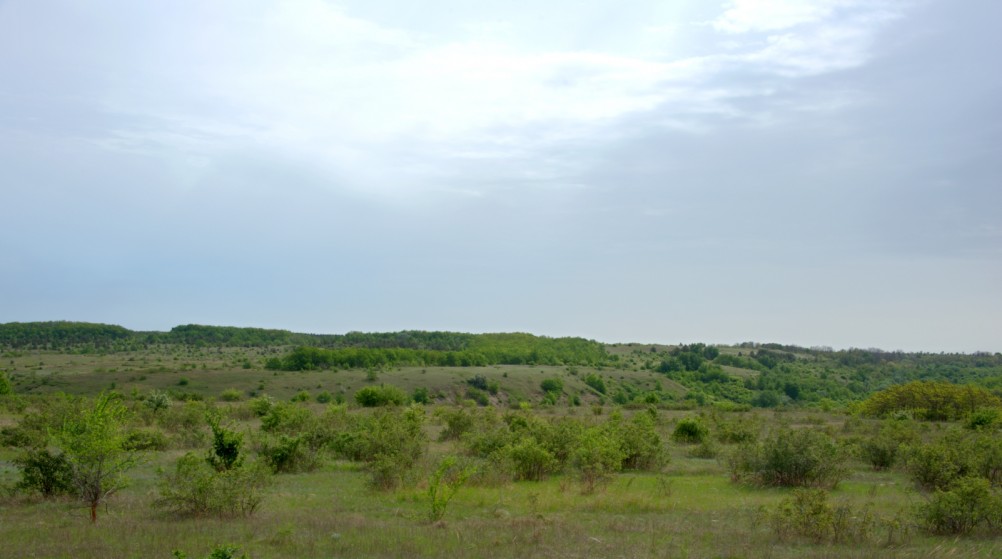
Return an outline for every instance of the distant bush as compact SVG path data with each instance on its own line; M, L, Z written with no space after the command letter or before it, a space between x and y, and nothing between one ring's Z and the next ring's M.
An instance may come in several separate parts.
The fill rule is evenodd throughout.
M959 385L943 382L916 381L893 386L872 395L861 404L861 411L865 414L876 417L883 417L898 411L910 411L916 418L936 421L959 420L981 409L1002 407L1002 399L981 387L970 385Z
M405 404L408 399L406 394L400 389L391 385L381 385L364 387L355 393L355 401L360 405L364 407L396 406Z
M702 422L695 418L684 418L678 422L672 434L672 440L676 442L690 444L697 444L703 442L707 437L708 433L708 429Z
M412 401L416 403L423 404L428 404L431 400L429 392L426 387L419 387L414 389L411 396Z
M167 437L161 430L154 428L146 429L135 429L128 431L122 446L127 450L139 451L152 450L157 451L166 450L169 446L169 441Z
M594 373L589 373L584 380L585 384L600 394L605 394L607 389L606 385L603 379L599 376Z
M231 388L222 391L219 396L219 400L229 402L234 402L242 400L244 396L243 392L237 389Z
M558 378L547 378L542 381L540 385L541 389L546 393L551 394L560 394L563 390L563 382Z

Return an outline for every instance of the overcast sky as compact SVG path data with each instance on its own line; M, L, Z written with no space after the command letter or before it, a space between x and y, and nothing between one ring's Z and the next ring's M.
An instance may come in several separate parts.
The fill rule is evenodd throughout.
M0 322L62 319L113 323L140 330L164 330L187 323L266 327L323 333L402 330L518 331L610 341L733 343L747 341L931 351L1002 351L1002 7L998 0L518 1L505 2L349 0L0 1Z

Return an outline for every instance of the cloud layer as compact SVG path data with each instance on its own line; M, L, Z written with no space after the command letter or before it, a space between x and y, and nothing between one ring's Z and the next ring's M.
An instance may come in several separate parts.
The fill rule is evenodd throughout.
M10 266L0 285L8 296L0 320L82 319L161 329L186 321L325 331L401 329L518 330L636 341L761 341L934 350L1002 350L998 344L1002 241L1000 77L991 60L1002 44L990 25L1001 13L992 2L735 0L721 6L704 3L512 3L488 9L444 1L413 7L378 1L91 3L0 1L0 70L0 174L9 232L0 243Z

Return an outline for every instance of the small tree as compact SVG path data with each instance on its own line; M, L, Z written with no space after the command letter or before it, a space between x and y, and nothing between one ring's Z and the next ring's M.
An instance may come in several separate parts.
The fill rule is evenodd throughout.
M71 467L71 480L76 494L89 505L91 521L96 523L98 506L107 497L126 485L125 472L137 463L137 455L125 449L123 445L126 438L123 425L128 412L117 394L105 392L96 398L92 407L84 410L78 417L67 419L60 430L54 435L56 445L61 448Z
M0 371L0 396L10 395L14 393L13 386L5 371Z

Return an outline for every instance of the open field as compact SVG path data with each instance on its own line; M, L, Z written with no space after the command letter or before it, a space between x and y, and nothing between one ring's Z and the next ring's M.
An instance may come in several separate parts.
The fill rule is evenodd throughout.
M711 391L716 383L762 391L764 374L798 378L782 365L770 370L750 362L746 348L721 348L722 365L666 374L672 347L625 344L606 347L615 358L603 363L454 366L384 365L375 367L284 370L266 366L269 360L289 354L293 346L237 347L155 344L111 351L9 348L0 355L0 367L15 393L0 397L0 535L4 557L171 557L174 549L199 558L232 545L250 557L446 557L913 558L1002 556L1002 521L1000 416L986 391L987 405L948 419L920 421L916 409L883 419L860 414L861 403L822 399L791 401L812 388L804 376L803 393L788 389L783 405L753 406L723 397L748 398L751 392ZM124 411L120 434L142 447L122 489L102 500L92 524L88 505L66 494L45 498L30 488L18 489L25 457L41 448L57 448L66 423L90 413L93 397L114 392ZM210 477L259 466L268 470L266 486L241 488L261 499L252 514L163 508L166 479L183 489L194 481L169 477L189 453ZM817 435L805 454L820 452L838 466L836 476L808 482L814 493L770 483L739 466L751 450L797 438L798 433ZM962 530L930 529L929 505L966 476L986 475L984 513ZM873 370L832 367L826 357L804 353L789 359L824 381L879 382ZM355 402L358 391L393 386L402 395L426 393L428 403L366 408ZM938 462L957 461L949 479L918 482L917 459L926 448L946 454ZM225 435L237 441L241 458L229 471L216 463ZM877 470L873 449L890 443L898 458ZM435 500L441 489L455 489L453 500ZM989 387L996 369L979 370ZM973 375L972 370L954 366L951 375Z

